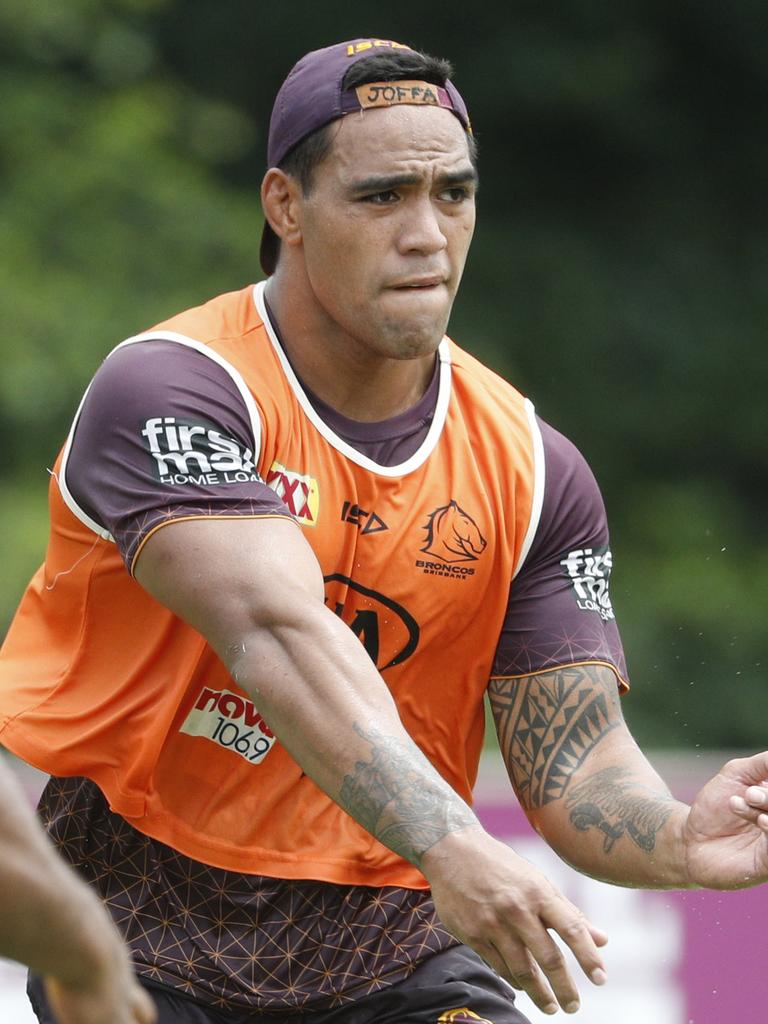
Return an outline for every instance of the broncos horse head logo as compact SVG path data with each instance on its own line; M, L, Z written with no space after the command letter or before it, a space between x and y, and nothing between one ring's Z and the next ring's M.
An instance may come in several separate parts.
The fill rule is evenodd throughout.
M476 560L486 547L486 542L474 521L454 500L447 505L440 507L430 514L424 527L427 532L426 545L419 550L448 563Z

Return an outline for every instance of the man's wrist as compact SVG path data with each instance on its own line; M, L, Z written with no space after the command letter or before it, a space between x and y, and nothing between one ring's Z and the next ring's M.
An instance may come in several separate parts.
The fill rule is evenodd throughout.
M449 832L443 835L422 853L419 865L422 874L431 882L433 878L454 870L458 859L471 859L476 853L479 837L488 835L478 820L461 828Z
M689 805L676 801L674 809L660 837L662 842L657 843L656 861L659 868L659 877L651 880L652 884L661 888L674 889L682 889L697 888L696 883L691 879L687 854L686 829L690 810Z

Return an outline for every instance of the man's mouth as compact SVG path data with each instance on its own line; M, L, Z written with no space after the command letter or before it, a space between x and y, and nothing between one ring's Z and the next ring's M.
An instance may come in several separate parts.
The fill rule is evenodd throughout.
M434 288L445 283L444 277L440 275L429 275L416 278L412 278L394 283L390 287L397 290Z

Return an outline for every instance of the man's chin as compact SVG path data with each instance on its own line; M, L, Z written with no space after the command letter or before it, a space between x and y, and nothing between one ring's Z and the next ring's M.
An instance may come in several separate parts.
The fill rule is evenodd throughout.
M392 357L405 359L416 358L435 352L445 333L448 321L448 311L442 309L437 317L433 311L416 314L386 317L382 323L379 335L380 343L391 351Z
M380 339L382 348L386 348L388 355L392 358L406 360L419 358L435 353L444 335L444 327L436 328L433 324L428 327L422 324L404 325L399 323L397 332L388 333Z

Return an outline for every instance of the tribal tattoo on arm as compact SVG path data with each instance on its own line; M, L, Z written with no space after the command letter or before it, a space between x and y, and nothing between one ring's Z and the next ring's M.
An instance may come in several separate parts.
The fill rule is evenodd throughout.
M475 815L462 799L437 773L417 747L413 749L398 739L381 733L371 728L364 729L355 724L355 731L372 746L371 760L356 762L354 772L344 777L339 796L340 805L378 840L418 867L425 852L447 834L479 824Z
M643 851L650 853L655 849L656 835L669 818L675 802L671 796L666 797L637 784L631 777L629 770L619 767L610 767L602 770L574 786L566 798L572 824L582 832L596 827L604 834L603 851L610 854L616 842L625 834Z
M593 664L567 667L518 679L491 679L488 692L504 759L512 782L522 806L529 812L564 798L572 827L582 832L594 827L603 833L603 852L610 855L617 841L626 834L641 850L650 853L654 849L656 835L671 814L674 801L669 793L656 793L633 779L630 769L610 766L585 777L568 790L574 775L608 734L623 724L615 677L609 668Z

